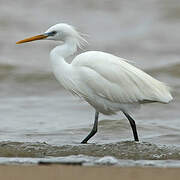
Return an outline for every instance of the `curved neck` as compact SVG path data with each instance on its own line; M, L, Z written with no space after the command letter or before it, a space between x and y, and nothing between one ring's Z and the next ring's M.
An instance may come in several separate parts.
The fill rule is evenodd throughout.
M68 88L71 81L70 79L71 77L72 68L71 64L67 63L65 60L65 58L74 54L77 50L77 44L75 39L66 39L63 45L58 46L51 50L50 55L51 62L53 70L55 76L59 81L65 88Z

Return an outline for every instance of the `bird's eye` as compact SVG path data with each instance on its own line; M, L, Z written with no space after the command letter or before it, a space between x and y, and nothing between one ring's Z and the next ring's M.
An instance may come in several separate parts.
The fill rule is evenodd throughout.
M53 36L58 32L56 31L52 31L48 33L49 36Z
M54 36L57 32L56 31L52 31L52 33Z

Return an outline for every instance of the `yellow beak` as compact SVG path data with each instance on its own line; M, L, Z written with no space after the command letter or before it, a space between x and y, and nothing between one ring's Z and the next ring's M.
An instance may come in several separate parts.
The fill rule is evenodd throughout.
M41 34L41 35L34 36L29 38L23 39L25 40L21 40L17 42L15 43L18 44L19 44L28 42L37 40L44 39L48 37L49 36L45 34Z

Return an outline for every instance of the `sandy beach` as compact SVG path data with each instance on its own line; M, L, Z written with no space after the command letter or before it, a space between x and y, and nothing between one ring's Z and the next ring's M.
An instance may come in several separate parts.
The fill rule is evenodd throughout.
M180 178L180 172L178 168L155 168L143 167L145 168L137 167L86 167L76 166L54 165L49 165L45 166L43 165L39 166L35 165L1 165L0 168L0 179L3 180L30 180L34 179L43 180L61 180L59 179L67 180L71 179L72 180L93 180L91 179L97 180L95 179L102 180L110 180L108 179L114 180L118 179L117 180L121 179L126 180L132 180L130 179L137 180L167 180L171 179L172 180L176 180Z

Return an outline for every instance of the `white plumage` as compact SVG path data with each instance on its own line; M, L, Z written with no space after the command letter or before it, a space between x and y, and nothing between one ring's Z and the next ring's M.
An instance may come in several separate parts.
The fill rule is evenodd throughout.
M98 119L98 112L109 115L114 114L119 111L123 112L132 124L131 117L127 114L144 103L150 103L154 102L167 103L172 100L169 87L163 83L155 79L146 73L130 64L126 60L104 52L96 51L89 51L76 56L70 65L64 59L72 55L77 51L77 47L80 47L85 41L77 31L72 26L65 24L58 24L48 29L44 34L40 35L17 42L17 43L21 43L39 39L46 39L63 41L63 44L54 48L50 53L50 57L54 73L59 82L67 89L85 100L96 109L96 115ZM88 137L83 143L87 143ZM136 141L139 138L135 138Z
M157 102L168 103L172 98L168 87L163 83L153 78L139 69L126 62L125 60L107 53L95 51L89 51L81 54L76 57L71 64L73 68L78 68L78 71L76 71L80 79L78 79L78 91L77 93L81 96L82 95L92 105L100 112L107 114L112 114L120 110L128 112L132 109L130 108L137 106L142 103L149 102Z

